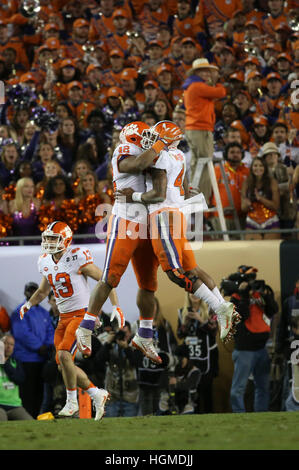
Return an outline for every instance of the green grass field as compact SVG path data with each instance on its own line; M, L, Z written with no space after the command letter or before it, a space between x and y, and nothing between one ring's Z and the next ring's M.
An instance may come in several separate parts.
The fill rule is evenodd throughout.
M0 450L173 450L299 450L299 413L269 413L223 414L200 415L123 418L105 418L99 422L92 420L69 419L50 421L28 421L0 422Z

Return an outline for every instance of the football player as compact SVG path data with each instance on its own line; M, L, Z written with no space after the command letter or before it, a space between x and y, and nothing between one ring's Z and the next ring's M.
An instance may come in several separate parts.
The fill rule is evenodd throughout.
M102 272L94 263L92 256L88 248L71 246L72 238L72 231L68 225L63 222L55 221L47 226L46 230L42 234L42 253L38 261L38 268L42 278L38 289L20 309L20 318L22 319L32 306L36 305L46 298L52 288L60 315L54 338L54 343L56 351L56 361L61 372L66 389L67 399L65 405L58 414L61 417L71 417L78 412L77 387L81 388L87 392L91 398L95 407L95 420L100 420L104 413L105 402L109 397L108 391L98 388L90 381L85 372L73 363L77 348L75 332L86 312L89 299L89 290L87 279L89 277L97 281L101 278ZM115 291L111 291L110 299L113 306L113 311L111 317L111 322L119 309L117 296Z
M87 313L76 332L78 347L86 355L91 354L91 332L94 324L85 322L85 317L89 319L97 315L112 289L117 286L130 261L134 270L139 288L137 296L137 303L140 313L140 325L135 346L154 362L161 363L161 359L155 349L153 342L153 333L152 324L155 305L154 294L157 288L157 271L159 263L153 252L152 246L147 235L147 211L145 206L140 205L138 200L132 199L129 203L117 200L114 204L108 227L106 254L102 280L96 285L91 294ZM119 137L119 144L115 149L112 159L113 178L114 190L118 191L125 187L131 186L137 194L145 191L144 170L151 165L158 157L165 144L159 139L144 152L143 146L149 126L139 120L126 125L122 130ZM120 327L125 323L120 311L118 317Z
M137 200L147 205L150 217L151 242L155 253L163 270L169 278L173 282L207 303L216 314L220 328L220 338L226 342L231 339L235 331L235 326L241 318L235 310L233 304L225 301L212 278L198 267L193 252L185 234L186 221L183 213L179 210L185 198L185 193L188 189L185 176L186 167L184 154L177 147L183 136L179 127L171 121L161 121L153 126L147 134L149 140L144 143L144 147L150 147L157 141L163 141L165 146L159 158L146 174L146 193L136 193L135 188L125 188L116 192L116 196L125 196L127 202ZM153 204L154 200L149 199L153 195L157 198L161 197L160 202ZM132 345L138 339L138 335L132 339Z

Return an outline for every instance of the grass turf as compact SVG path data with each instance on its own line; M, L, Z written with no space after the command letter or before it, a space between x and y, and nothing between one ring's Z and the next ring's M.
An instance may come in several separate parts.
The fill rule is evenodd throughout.
M153 416L130 418L105 418L99 422L83 419L63 419L52 421L22 421L0 422L0 450L216 450L299 450L299 413L269 412L267 413L221 414L176 416Z

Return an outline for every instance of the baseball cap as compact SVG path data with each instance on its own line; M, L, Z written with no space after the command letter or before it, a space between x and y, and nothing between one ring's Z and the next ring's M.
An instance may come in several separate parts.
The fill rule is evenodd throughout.
M28 72L20 76L20 83L25 83L29 81L34 81L36 84L38 81L37 79L32 73Z
M58 31L59 31L59 28L57 24L55 23L49 23L45 25L44 30L45 31L47 32L48 31L52 29L54 29Z
M159 86L157 82L153 80L147 80L144 84L144 88L151 87L155 88L159 88Z
M254 122L253 125L263 125L267 126L268 125L268 121L266 117L265 116L257 115L259 116L254 116L253 119Z
M158 76L162 73L166 71L167 72L171 73L172 71L172 69L170 65L166 64L163 64L159 67L158 68L156 72L157 77Z
M124 54L120 49L116 48L115 48L111 50L109 54L110 57L114 56L123 57L124 59Z
M281 59L285 59L292 64L293 60L292 62L292 57L287 53L283 52L281 53L277 56L277 60Z
M163 44L160 41L156 40L151 40L150 42L149 40L148 47L149 48L157 46L163 48Z
M96 69L99 69L100 71L100 67L99 65L91 64L87 67L86 71L86 75L87 75L92 71Z
M67 67L74 67L75 69L75 64L73 59L68 58L63 60L60 63L60 68Z
M124 95L124 91L119 87L110 87L107 92L107 97L117 97L117 98L121 96L123 97Z
M282 82L282 78L281 77L278 73L274 72L269 73L266 77L266 79L267 83L270 79L271 80L275 79L280 81L281 82Z
M253 71L249 73L247 77L246 82L247 82L251 79L257 77L263 78L262 77L261 73L260 73L257 71Z
M82 90L83 90L83 86L80 82L75 80L75 81L70 82L67 86L67 90L69 91L75 87L77 87L81 89Z
M83 18L78 18L80 19L75 20L73 24L74 29L75 28L78 28L88 26L89 28L89 22Z
M130 68L126 68L122 71L121 75L121 79L124 80L137 79L138 77L138 71L131 67Z
M259 66L261 65L259 60L255 57L250 56L248 57L244 60L244 65L251 63L255 64L255 65Z
M120 17L129 18L128 12L123 8L119 8L115 10L112 16L113 20L116 17Z
M48 38L45 42L45 46L46 44L51 50L55 50L60 48L61 46L60 42L57 38L51 37L52 38Z
M230 75L229 74L229 79L231 80L235 80L243 82L244 80L244 73L241 71L237 71L239 72L235 72Z
M181 44L192 43L195 47L196 45L196 41L191 37L185 37L181 42L183 43Z

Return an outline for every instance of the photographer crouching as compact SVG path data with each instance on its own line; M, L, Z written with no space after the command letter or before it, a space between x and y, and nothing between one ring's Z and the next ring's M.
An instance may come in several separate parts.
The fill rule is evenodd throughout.
M240 266L237 273L229 276L228 281L232 283L231 286L235 285L235 288L231 288L231 300L235 305L242 318L238 325L234 339L235 345L232 357L234 364L234 370L231 389L231 404L233 412L246 412L244 401L244 396L248 379L252 373L254 382L254 411L259 412L268 411L269 403L270 365L270 360L266 346L270 333L271 329L270 325L271 319L278 311L278 305L274 298L273 292L270 286L266 285L265 280L256 280L256 269L248 266Z

